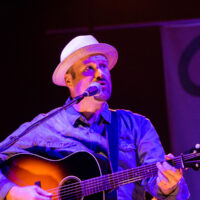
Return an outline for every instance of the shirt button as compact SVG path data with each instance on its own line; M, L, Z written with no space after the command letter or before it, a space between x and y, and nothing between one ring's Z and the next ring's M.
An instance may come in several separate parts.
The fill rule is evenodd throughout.
M94 130L92 129L90 129L90 133L94 133Z

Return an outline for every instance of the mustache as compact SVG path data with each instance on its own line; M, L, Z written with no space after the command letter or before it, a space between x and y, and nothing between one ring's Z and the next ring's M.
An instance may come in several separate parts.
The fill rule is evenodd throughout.
M98 77L96 80L96 82L101 83L99 84L106 82L107 83L108 82L107 79Z

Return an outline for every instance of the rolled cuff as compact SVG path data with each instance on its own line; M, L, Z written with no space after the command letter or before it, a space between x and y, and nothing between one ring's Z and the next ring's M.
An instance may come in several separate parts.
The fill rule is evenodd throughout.
M157 192L158 190L157 194L159 199L170 200L188 200L190 196L190 193L187 185L184 179L185 178L181 178L181 179L178 184L177 188L171 193L168 195L164 195L157 186Z
M12 182L8 180L5 180L1 182L0 187L0 200L5 200L6 198L6 196L9 191L12 187L16 185L17 184L15 184Z

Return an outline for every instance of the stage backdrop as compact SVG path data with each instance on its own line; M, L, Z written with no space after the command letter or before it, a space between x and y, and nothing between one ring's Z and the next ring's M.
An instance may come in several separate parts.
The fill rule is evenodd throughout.
M179 154L194 146L196 143L200 143L200 23L194 24L182 24L162 27L161 30L162 45L163 51L165 80L169 122L172 146L172 150L174 154ZM200 171L196 171L188 170L185 174L186 179L191 192L191 200L196 200L200 198L199 190L200 188L199 184L200 178Z

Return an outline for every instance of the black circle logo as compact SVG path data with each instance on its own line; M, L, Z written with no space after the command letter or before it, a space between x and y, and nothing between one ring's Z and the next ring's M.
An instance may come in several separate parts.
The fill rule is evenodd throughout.
M190 42L190 43L185 49L182 54L180 58L178 69L179 71L179 76L181 84L185 91L193 96L199 96L200 98L200 85L195 84L191 79L189 75L189 66L192 59L197 52L200 51L200 36L199 36L195 38Z

